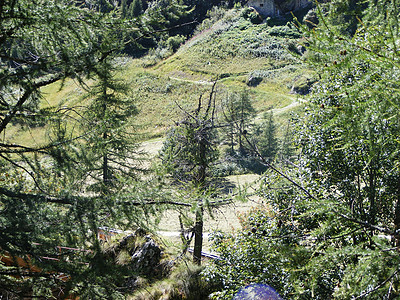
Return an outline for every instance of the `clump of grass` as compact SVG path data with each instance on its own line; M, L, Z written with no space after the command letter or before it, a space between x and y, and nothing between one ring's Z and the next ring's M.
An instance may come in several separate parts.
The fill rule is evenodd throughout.
M181 261L178 265L175 266L173 270L167 278L152 283L139 289L128 298L130 300L146 300L151 299L158 300L162 299L177 300L187 299L188 300L199 300L208 299L211 290L211 286L203 280L200 274L203 269L204 268L185 261Z

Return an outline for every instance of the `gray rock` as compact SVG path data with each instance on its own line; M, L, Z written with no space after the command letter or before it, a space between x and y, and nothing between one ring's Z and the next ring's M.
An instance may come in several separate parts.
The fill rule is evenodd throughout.
M131 261L133 269L139 273L143 275L152 275L157 267L159 267L162 254L161 248L149 237L148 237L146 242L142 245L136 248L135 251L131 257Z

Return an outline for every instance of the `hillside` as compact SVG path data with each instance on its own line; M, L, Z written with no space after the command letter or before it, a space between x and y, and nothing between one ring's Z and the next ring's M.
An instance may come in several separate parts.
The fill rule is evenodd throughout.
M142 112L138 122L148 128L154 127L163 128L169 125L171 118L176 118L177 108L175 101L184 107L196 104L199 96L210 90L211 81L218 80L219 98L223 98L226 91L239 92L245 89L249 91L254 106L259 114L274 108L281 108L291 104L299 95L291 91L304 87L312 78L312 72L306 69L298 63L296 56L300 43L299 39L300 35L293 25L282 25L270 26L266 23L257 25L252 23L246 16L245 11L235 10L221 11L215 10L211 17L200 25L196 34L179 48L177 52L167 58L156 60L156 54L131 62L128 68L130 82L138 101L138 105ZM160 112L155 119L148 118L156 111Z
M181 114L178 105L186 109L196 105L200 96L209 93L212 81L218 80L218 97L221 101L227 92L239 92L245 89L249 92L254 107L259 115L271 109L281 109L296 102L299 96L293 90L302 90L312 79L312 72L298 63L296 56L301 43L297 29L287 21L279 21L285 25L253 24L247 16L246 10L226 10L219 8L211 12L210 17L199 25L195 35L184 43L175 53L162 49L151 50L147 56L137 59L122 57L114 62L120 69L117 77L127 82L131 89L129 96L136 104L140 113L134 120L138 132L143 134L141 140L163 136L165 129L179 119ZM86 91L71 79L63 83L62 90L59 82L42 89L43 95L42 107L84 105L88 99L84 97ZM6 136L21 143L28 140L39 145L45 141L46 135L40 127L27 129L16 126L7 132ZM288 113L284 110L277 110L276 118L281 113Z
M81 299L206 299L223 300L266 295L281 299L398 299L400 295L400 142L400 54L398 50L400 10L397 1L324 1L296 19L304 21L299 32L290 15L262 19L255 9L244 7L246 1L186 0L137 0L49 1L7 0L0 6L0 29L3 34L0 50L0 275L0 298ZM285 1L271 0L253 2L264 8ZM199 15L196 31L193 23L183 23Z
M257 114L255 122L260 120L264 112L273 111L278 125L278 134L282 134L286 127L291 112L299 107L301 95L292 91L305 85L313 77L312 72L298 62L300 35L294 26L285 21L279 21L284 24L253 24L247 15L246 10L225 10L220 8L212 11L209 18L199 25L196 34L180 46L176 52L163 53L167 49L157 49L150 51L148 55L141 58L120 57L113 62L118 69L116 77L127 83L130 88L129 96L138 108L139 113L133 120L140 135L139 140L145 141L164 136L167 129L180 119L182 114L181 107L189 111L196 107L200 95L206 95L210 92L213 81L217 80L217 107L228 93L238 93L247 89ZM87 90L71 79L61 83L57 82L42 89L43 98L41 104L42 109L53 107L75 107L79 111L79 107L87 105L90 99L86 97ZM228 231L239 226L237 216L239 212L246 211L259 202L255 201L224 208L215 213L216 219L207 218L207 225L204 229L207 233L217 229ZM41 146L48 138L45 128L38 126L29 127L16 125L6 132L6 138L28 146ZM176 213L167 211L161 220L160 231L179 231ZM257 175L235 175L226 179L234 185L249 184L258 179ZM158 143L146 142L142 149L151 155L155 155L162 145L158 139ZM74 128L73 122L67 124L70 129ZM94 82L86 82L87 86L91 86ZM205 240L205 250L209 246Z
M213 80L218 80L217 89L217 106L228 92L239 93L244 89L248 91L257 114L255 121L259 122L264 112L273 111L276 120L278 135L282 135L285 130L292 111L296 111L300 104L302 95L294 93L294 89L304 86L313 76L312 72L298 62L300 39L300 35L295 27L288 22L280 21L283 25L253 24L247 16L246 10L225 10L220 8L212 11L209 18L199 25L196 34L180 46L178 50L163 57L160 53L163 49L151 50L147 56L137 59L122 56L113 62L120 70L115 76L128 83L131 90L129 96L139 109L139 114L133 118L141 141L145 141L164 136L166 129L180 119L182 112L179 107L189 110L196 106L200 96L209 94ZM73 80L67 80L62 85L58 82L41 89L44 97L40 107L77 107L86 105L90 100L85 97L86 91ZM42 126L32 127L28 130L23 126L16 125L6 132L6 136L22 144L37 145L43 144L47 138L46 132ZM236 211L247 210L252 204L241 204L223 213L226 219L217 226L223 229L228 229L232 226L237 227ZM163 144L159 141L144 143L142 148L153 157ZM243 174L243 178L237 176L229 179L236 184L240 184L248 181L248 176ZM172 228L168 221L161 223L161 229ZM173 229L178 231L177 223ZM67 125L73 129L73 123ZM94 83L87 82L88 86Z

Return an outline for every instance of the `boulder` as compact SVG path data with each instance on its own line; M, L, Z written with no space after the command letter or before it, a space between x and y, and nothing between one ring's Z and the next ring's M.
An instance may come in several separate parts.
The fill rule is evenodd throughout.
M160 264L162 253L161 249L150 236L146 236L146 242L139 246L137 246L131 258L131 263L134 270L140 274L145 276L154 275L154 270L161 265Z

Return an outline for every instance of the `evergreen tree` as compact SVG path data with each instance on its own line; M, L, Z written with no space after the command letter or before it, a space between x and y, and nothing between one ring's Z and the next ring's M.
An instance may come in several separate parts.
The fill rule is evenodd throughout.
M149 3L148 7L145 12L145 25L155 31L168 27L171 28L170 33L173 33L172 27L179 26L185 18L189 15L191 11L189 7L180 1L176 0L156 0ZM182 28L178 28L178 33L181 33Z
M295 153L294 136L294 134L292 130L293 125L292 122L294 121L289 121L287 125L285 130L284 135L281 141L281 145L279 154L281 158L282 159L286 161L290 161L293 157Z
M353 35L329 22L339 17L336 10L330 10L327 15L319 15L321 21L318 30L309 31L309 58L321 76L321 80L314 86L310 105L303 125L299 130L302 153L302 165L310 174L315 196L310 201L307 216L319 220L308 225L316 238L315 249L324 249L306 267L315 279L313 290L322 291L331 297L343 298L393 299L399 296L397 288L400 284L397 276L399 256L393 247L399 243L397 232L400 223L399 186L400 181L397 137L400 132L398 113L399 101L399 54L394 45L398 39L399 17L398 4L394 1L369 1L368 6L359 16L360 21ZM330 278L326 282L316 278Z
M239 94L228 94L224 100L222 104L225 121L229 129L227 133L228 139L230 141L231 151L234 151L234 147L235 143L238 144L239 150L241 153L244 149L244 144L243 135L251 128L249 123L255 112L250 99L248 91L244 90Z
M91 102L85 111L83 122L80 126L85 129L86 134L81 156L84 157L85 165L80 167L82 175L87 177L89 181L94 182L91 186L92 191L100 191L104 193L108 193L112 190L122 190L121 182L126 184L128 179L134 179L139 168L138 164L140 161L134 137L134 133L135 129L132 124L132 118L137 114L137 110L132 100L127 97L127 86L120 81L113 78L113 68L110 62L105 60L96 68L96 74L98 78L97 82L91 89L87 96ZM102 177L101 181L95 180Z
M117 265L102 252L97 232L99 226L128 225L145 219L133 190L127 197L126 189L114 193L94 195L83 190L89 183L82 174L92 163L93 156L83 156L79 150L87 136L87 146L93 145L103 157L108 159L127 152L120 148L118 140L124 118L135 109L124 111L117 96L117 84L111 80L110 63L114 55L126 41L124 33L130 33L123 23L109 15L75 5L69 1L6 1L0 3L0 132L2 136L0 147L0 258L8 264L0 264L0 290L3 296L36 297L51 298L53 293L63 296L72 294L91 299L112 299L118 296L124 287L128 269ZM86 89L85 80L98 78L92 90L96 96L92 102L93 115L97 122L86 132L80 129L73 131L74 120L82 118L81 106L40 108L41 89L58 81L62 86L72 77ZM31 126L30 118L55 126L53 133L49 134L50 140L39 146L32 140L17 143L14 136L7 135L11 124L21 123ZM116 165L104 163L104 181L109 182L110 169Z
M211 179L210 169L211 165L217 158L218 153L215 147L215 112L214 85L212 90L206 107L204 107L200 96L198 108L192 113L186 113L186 116L169 134L161 152L161 156L163 163L167 170L173 177L177 181L183 183L184 190L189 193L191 205L195 208L195 223L192 230L195 238L194 244L193 259L195 263L200 264L203 240L203 220L204 208L208 206L209 198L215 188Z
M325 4L325 10L329 11L328 15L325 17L327 22L329 22L330 26L345 36L352 36L356 32L360 19L363 15L363 11L367 8L367 1L347 0L335 0Z
M273 113L272 112L264 114L264 120L265 120L261 126L260 133L257 137L256 143L258 146L260 153L267 159L274 159L279 149L279 144L278 140L276 136L276 126L274 120Z
M267 273L272 269L271 282L275 279L274 274L281 274L275 285L281 295L291 299L399 299L399 246L400 196L399 148L398 137L400 133L399 112L399 53L395 45L399 38L399 9L396 1L368 1L368 7L359 15L360 19L353 34L337 24L335 20L340 19L336 9L326 10L318 7L320 21L316 29L303 28L308 45L307 61L321 75L320 79L313 87L303 120L299 121L296 134L301 158L287 169L280 170L270 164L269 172L265 176L260 195L271 205L266 208L261 219L258 213L251 214L247 220L251 223L235 236L216 236L217 250L221 251L222 262L216 262L210 270L209 278L216 279L224 285L215 297L235 292L238 288L237 283L250 278L250 282L261 282L260 274ZM274 261L261 270L256 268L254 263L261 255ZM249 260L235 260L239 257L248 256ZM224 268L228 264L233 264L236 268ZM337 3L333 2L324 7Z

